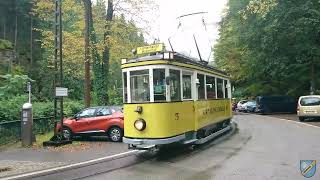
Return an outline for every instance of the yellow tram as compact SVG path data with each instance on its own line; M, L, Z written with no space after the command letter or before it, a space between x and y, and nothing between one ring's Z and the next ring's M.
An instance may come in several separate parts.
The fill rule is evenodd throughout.
M159 146L174 143L191 144L200 144L205 142L213 137L230 129L230 121L232 117L231 104L231 87L229 78L226 73L220 71L204 62L183 55L175 52L159 52L130 60L124 59L122 61L123 87L124 107L124 133L123 142L129 144L129 148L142 148L152 145ZM148 47L139 51L148 50Z

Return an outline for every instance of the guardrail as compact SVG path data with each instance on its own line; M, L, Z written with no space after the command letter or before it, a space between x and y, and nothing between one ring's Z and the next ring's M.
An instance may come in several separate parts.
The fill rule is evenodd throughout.
M0 145L7 144L7 143L20 141L21 137L20 138L21 132L21 120L14 120L16 121L0 122ZM35 135L38 134L43 134L52 130L53 130L54 124L54 122L53 117L43 117L39 118L34 118L33 121L33 132Z

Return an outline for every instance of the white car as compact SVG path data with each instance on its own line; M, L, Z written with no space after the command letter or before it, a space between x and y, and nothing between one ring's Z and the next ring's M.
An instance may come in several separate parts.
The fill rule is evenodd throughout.
M245 107L243 105L247 102L249 101L247 100L242 100L238 102L237 105L237 110L240 112L245 111Z
M301 96L298 101L297 113L297 117L298 115L300 121L303 121L308 118L320 118L320 95L310 95L308 96Z

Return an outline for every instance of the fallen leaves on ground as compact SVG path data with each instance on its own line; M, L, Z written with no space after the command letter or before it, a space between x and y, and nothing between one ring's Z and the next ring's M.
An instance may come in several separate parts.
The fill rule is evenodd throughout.
M82 151L87 150L92 148L101 147L102 145L102 143L95 143L79 142L74 142L71 144L69 144L57 147L46 147L47 150L54 152L71 152Z

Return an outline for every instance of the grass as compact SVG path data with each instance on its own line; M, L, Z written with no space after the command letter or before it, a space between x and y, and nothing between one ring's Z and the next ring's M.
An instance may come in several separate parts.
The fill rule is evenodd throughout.
M42 147L42 143L45 141L51 140L49 139L52 138L54 134L53 130L52 132L51 130L50 132L43 134L36 135L36 142L34 142L32 146L33 148Z
M26 147L29 148L38 149L43 148L43 142L46 141L50 140L53 137L54 133L55 132L51 131L49 132L44 134L40 134L36 135L36 142L35 142L30 146ZM4 151L7 150L20 148L22 147L21 142L22 141L17 141L19 142L14 142L6 144L0 146L0 151ZM73 143L71 144L59 147L59 149L69 148L75 146L83 146L87 143L77 141L73 141ZM53 149L55 149L54 147Z

